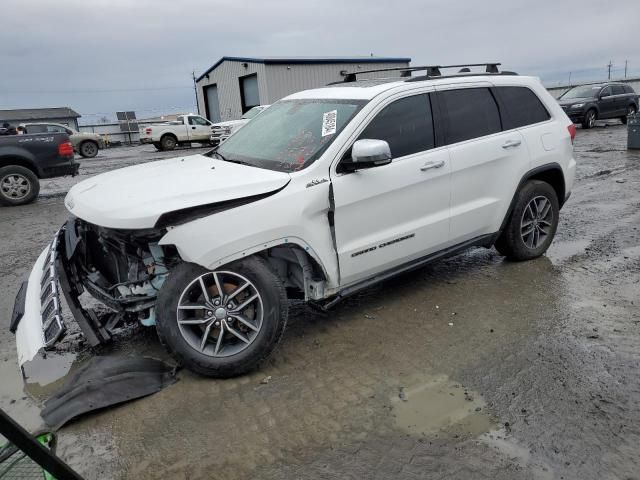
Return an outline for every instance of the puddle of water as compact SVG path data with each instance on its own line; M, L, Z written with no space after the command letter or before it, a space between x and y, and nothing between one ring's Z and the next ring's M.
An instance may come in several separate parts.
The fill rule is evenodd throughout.
M546 254L553 262L560 262L568 259L576 255L583 254L589 245L590 241L587 239L578 239L580 240L562 241L563 242L558 241L552 242Z
M490 430L493 425L489 416L483 413L485 402L479 395L450 380L445 376L441 376L424 383L401 388L399 394L392 398L393 410L396 426L412 434L421 435L433 434L437 432L445 432L451 435L476 436Z
M79 367L81 362L77 361L77 355L74 353L60 353L54 352L43 355L39 354L32 360L23 364L24 380L24 390L34 398L40 401L44 400L61 387L71 372Z
M519 444L512 438L508 436L504 428L499 430L489 432L484 434L480 437L480 441L492 447L511 460L517 462L526 471L531 473L534 480L552 480L556 477L551 467L543 461L532 458L531 451L525 447Z

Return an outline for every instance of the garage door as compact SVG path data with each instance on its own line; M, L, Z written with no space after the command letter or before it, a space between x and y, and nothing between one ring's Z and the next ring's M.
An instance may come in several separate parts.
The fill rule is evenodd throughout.
M254 106L260 105L258 85L257 74L254 74L240 78L241 95L242 103L242 111L244 113Z
M211 85L204 88L205 96L205 100L207 108L207 118L214 123L220 122L221 120L219 104L217 86L215 85Z

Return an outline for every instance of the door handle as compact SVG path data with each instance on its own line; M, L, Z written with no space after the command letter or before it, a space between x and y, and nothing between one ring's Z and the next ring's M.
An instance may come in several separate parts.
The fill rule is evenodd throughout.
M194 126L191 127L193 131L194 130L197 128Z
M435 169L443 167L445 163L443 160L439 160L441 161L433 161L427 162L419 169L422 171L426 171L431 169Z
M520 145L521 144L521 140L507 140L502 146L504 149L516 147Z

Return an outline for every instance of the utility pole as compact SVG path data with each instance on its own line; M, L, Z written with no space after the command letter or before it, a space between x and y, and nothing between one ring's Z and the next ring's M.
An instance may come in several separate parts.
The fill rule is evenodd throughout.
M200 111L199 107L198 96L197 85L196 80L195 71L192 71L192 75L194 87L195 98L197 111L198 115L200 115Z
M613 64L612 66L612 62L611 59L608 65L608 78L610 81L611 77L611 71Z
M624 76L625 80L627 78L627 74L628 60L625 60L625 67Z
M568 86L571 87L571 80L572 72L569 72L569 75Z

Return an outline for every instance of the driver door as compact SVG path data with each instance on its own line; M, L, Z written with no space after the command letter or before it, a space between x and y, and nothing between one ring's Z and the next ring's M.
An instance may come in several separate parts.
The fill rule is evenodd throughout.
M389 143L393 161L387 165L346 173L337 173L332 179L335 211L334 222L341 285L347 285L444 248L449 238L450 170L448 149L435 147L434 127L429 94L425 93L394 100L382 107L357 139L380 139Z
M211 128L211 124L205 119L201 117L197 116L190 116L188 119L189 126L188 124L189 140L196 142L208 142L210 139L212 131Z

